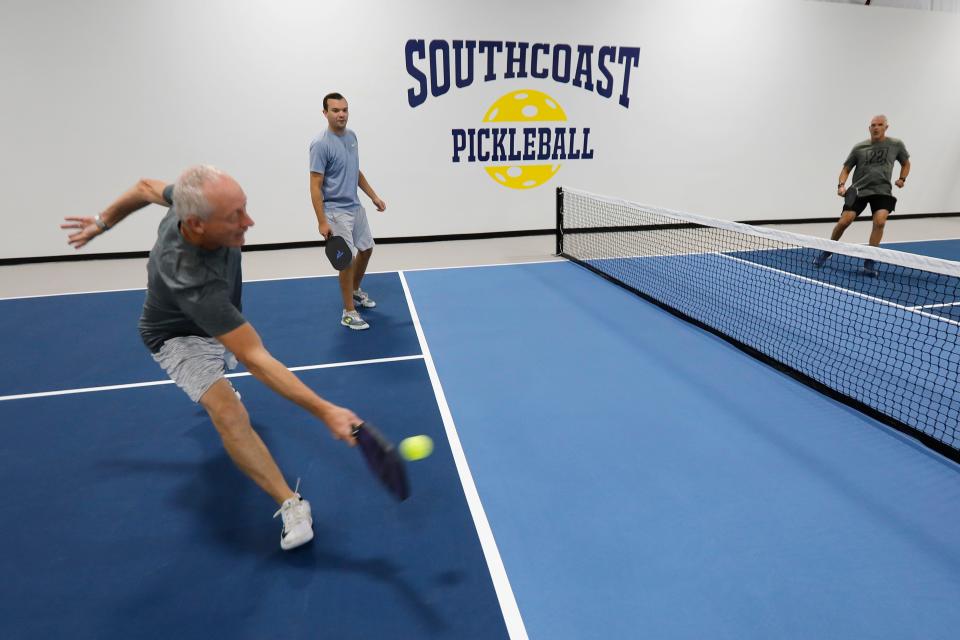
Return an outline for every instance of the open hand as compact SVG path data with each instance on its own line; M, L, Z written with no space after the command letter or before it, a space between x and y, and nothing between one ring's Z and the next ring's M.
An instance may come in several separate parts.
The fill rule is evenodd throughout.
M74 230L68 237L68 243L76 249L80 249L84 246L91 240L102 232L95 222L95 217L88 217L73 216L64 218L66 222L60 225L60 229Z

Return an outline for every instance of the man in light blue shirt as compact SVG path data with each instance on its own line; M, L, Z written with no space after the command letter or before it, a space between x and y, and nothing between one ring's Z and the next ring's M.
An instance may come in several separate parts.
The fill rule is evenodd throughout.
M359 314L356 305L369 309L377 304L360 286L372 253L374 242L365 211L358 198L358 187L370 198L378 211L384 211L387 205L378 197L360 170L357 138L354 132L346 127L348 116L348 103L340 93L331 93L323 98L323 112L328 122L328 129L317 136L310 145L310 192L321 235L327 240L332 235L340 236L345 240L354 256L349 268L338 273L343 304L341 324L353 330L369 329L369 325Z

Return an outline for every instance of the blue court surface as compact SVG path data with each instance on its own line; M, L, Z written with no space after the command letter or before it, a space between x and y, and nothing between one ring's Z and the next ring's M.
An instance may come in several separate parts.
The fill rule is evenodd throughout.
M659 301L833 389L950 446L960 449L957 427L960 416L960 355L955 347L960 341L960 278L889 264L879 264L876 277L864 276L863 259L834 254L822 268L813 263L820 252L809 248L771 249L586 260L590 266L614 276Z
M432 457L409 465L413 498L393 503L368 474L359 455L329 438L325 427L242 372L234 379L257 429L288 476L313 503L316 540L290 554L280 551L276 505L231 465L209 420L155 366L135 332L142 290L0 300L0 333L9 366L0 374L0 484L2 491L0 638L540 638L553 640L592 638L955 638L960 619L960 466L572 263L551 263L371 274L364 286L379 301L365 333L339 327L336 279L327 277L245 283L243 308L270 351L321 394L356 411L396 438L426 432L438 445Z

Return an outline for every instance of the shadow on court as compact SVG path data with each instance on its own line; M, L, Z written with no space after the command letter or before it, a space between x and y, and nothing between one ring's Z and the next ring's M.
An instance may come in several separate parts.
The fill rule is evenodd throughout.
M396 439L417 433L429 434L438 445L432 457L409 467L414 496L402 504L394 502L373 479L359 453L332 439L324 425L250 377L233 378L255 425L292 485L300 478L302 494L311 501L316 539L301 550L282 552L279 547L280 519L271 519L277 505L232 465L207 417L172 384L0 402L5 444L0 451L0 484L3 488L0 558L5 575L18 577L1 583L0 599L10 613L0 617L0 638L211 638L387 638L401 628L409 637L487 640L506 637L505 624L448 444L424 361L417 359L300 372L300 377L327 399L352 408ZM371 328L366 342L334 323L299 327L285 314L260 317L258 327L268 343L303 356L334 352L351 361L385 356L374 347L392 333L408 330L385 354L414 355L420 353L404 301L399 311L381 309L383 335ZM56 340L49 343L51 367L71 365L71 356ZM150 369L157 367L139 344L135 353ZM118 373L113 382L130 382Z

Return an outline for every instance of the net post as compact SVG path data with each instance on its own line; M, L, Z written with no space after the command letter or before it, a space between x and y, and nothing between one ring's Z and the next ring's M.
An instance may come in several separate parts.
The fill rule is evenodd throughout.
M563 187L556 187L556 216L555 239L555 255L562 255L563 249L563 239L562 235L563 223Z

